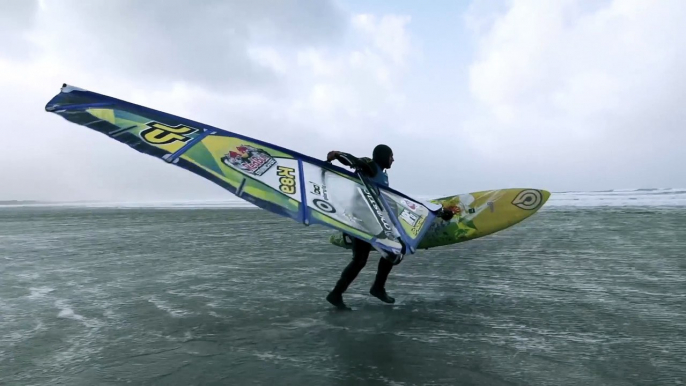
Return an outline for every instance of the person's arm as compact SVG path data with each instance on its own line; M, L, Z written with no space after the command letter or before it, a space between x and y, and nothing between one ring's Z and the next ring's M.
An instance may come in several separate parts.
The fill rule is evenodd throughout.
M331 162L336 159L336 158L340 152L341 151L330 151L327 155L326 162Z
M367 162L352 155L351 154L339 151L330 151L327 155L327 162L331 162L334 160L338 160L342 164L350 167L359 171L368 176L373 176L374 171Z

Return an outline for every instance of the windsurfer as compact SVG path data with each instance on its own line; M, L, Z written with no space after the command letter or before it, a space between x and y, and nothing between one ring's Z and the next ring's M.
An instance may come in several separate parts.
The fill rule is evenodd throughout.
M385 170L390 168L394 161L392 149L388 145L380 144L374 148L372 158L357 158L349 154L338 151L332 151L327 154L327 163L337 159L343 164L358 170L377 184L389 187L388 176ZM355 279L366 264L372 247L368 242L353 237L352 260L344 269L334 288L326 297L327 301L340 309L351 309L344 303L342 295ZM395 299L388 294L385 289L385 284L393 266L402 260L392 255L386 257L382 257L379 261L375 280L370 290L370 294L387 303L394 303ZM448 222L454 213L448 210L440 210L439 216Z

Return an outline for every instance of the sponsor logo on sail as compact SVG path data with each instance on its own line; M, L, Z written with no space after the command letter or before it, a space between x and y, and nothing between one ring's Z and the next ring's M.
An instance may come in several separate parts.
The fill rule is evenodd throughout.
M368 202L369 202L375 213L377 217L380 221L387 237L392 239L396 236L393 234L391 225L387 222L380 207L377 205L376 201L369 191L365 188L363 190Z
M240 170L257 176L261 176L273 166L276 164L276 160L269 155L265 150L248 145L242 145L226 154L221 158L222 162L228 166L232 166Z

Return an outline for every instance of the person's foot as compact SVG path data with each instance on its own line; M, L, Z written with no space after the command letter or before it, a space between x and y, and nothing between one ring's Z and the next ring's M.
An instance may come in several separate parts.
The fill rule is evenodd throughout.
M351 308L346 305L343 300L342 295L343 294L337 293L336 293L332 291L327 295L326 300L340 310L351 310Z
M395 302L394 298L388 295L384 288L382 288L372 287L370 290L370 294L378 298L382 301L391 304Z

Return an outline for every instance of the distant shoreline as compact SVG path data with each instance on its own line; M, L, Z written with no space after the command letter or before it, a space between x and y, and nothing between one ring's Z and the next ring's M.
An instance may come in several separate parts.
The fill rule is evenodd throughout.
M621 189L598 191L553 192L550 198L544 207L642 207L686 207L686 188L644 188L642 189ZM202 209L218 209L222 208L249 209L260 209L248 201L228 197L228 199L212 199L148 201L109 201L89 200L55 201L43 200L0 200L0 207L8 208L23 207L57 207L66 208L70 207L91 208L135 208ZM425 195L418 195L414 198L427 201L431 200Z
M27 207L95 208L111 208L144 209L148 208L153 209L157 208L176 209L217 209L221 208L238 209L259 209L258 207L248 202L238 201L172 201L165 202L125 201L51 201L29 200L0 200L0 208Z
M43 204L51 204L52 202L43 201L29 200L0 200L0 205L22 205Z

